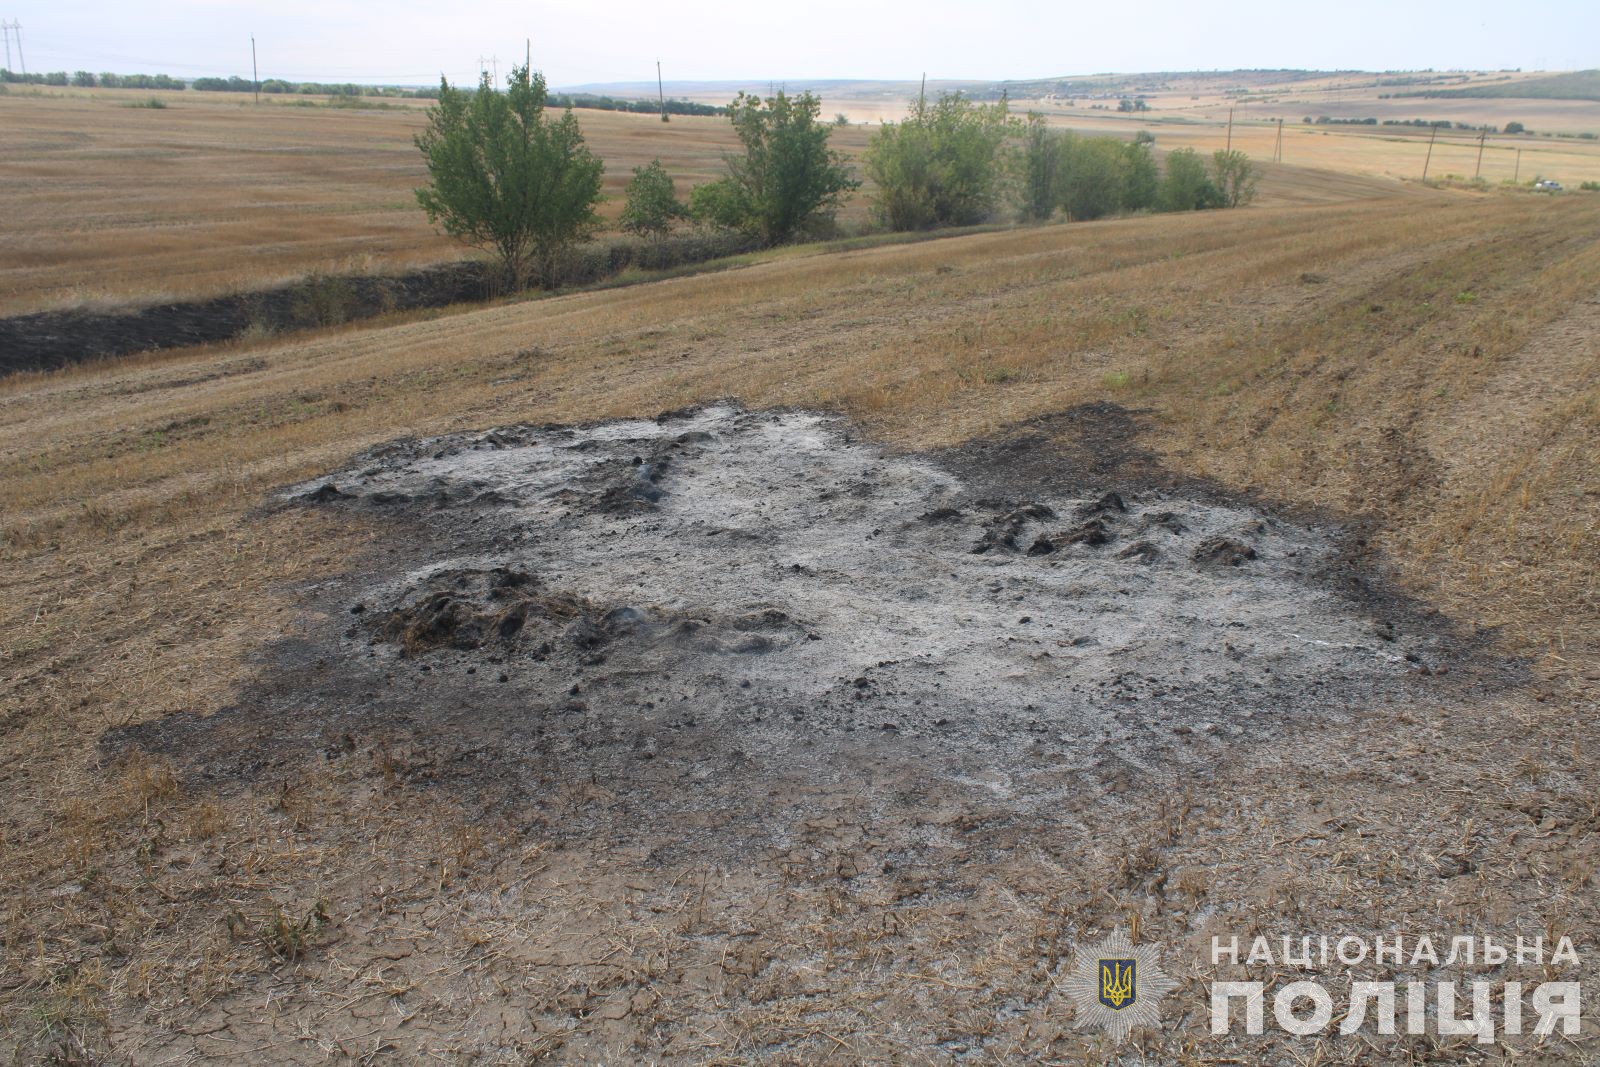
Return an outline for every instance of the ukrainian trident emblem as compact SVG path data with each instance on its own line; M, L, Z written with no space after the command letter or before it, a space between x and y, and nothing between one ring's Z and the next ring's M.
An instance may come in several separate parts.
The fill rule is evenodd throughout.
M1160 1022L1159 999L1178 985L1162 969L1156 950L1148 945L1135 946L1126 933L1118 927L1098 944L1081 947L1060 986L1074 1002L1079 1028L1100 1029L1115 1042L1122 1041L1133 1028L1156 1026Z
M1115 1011L1119 1011L1136 1002L1138 993L1137 978L1137 958L1128 958L1099 959L1100 977L1099 1002Z

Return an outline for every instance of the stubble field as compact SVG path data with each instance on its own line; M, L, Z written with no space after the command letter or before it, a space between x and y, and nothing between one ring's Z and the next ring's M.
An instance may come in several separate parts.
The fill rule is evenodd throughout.
M411 137L421 128L424 102L395 102L371 110L324 107L320 99L252 105L247 96L225 93L139 93L116 90L13 91L0 97L0 178L7 190L7 211L0 221L0 316L50 309L116 307L250 292L320 273L394 273L461 258L461 248L433 230L416 206L413 191L424 177ZM1291 127L1285 131L1284 169L1266 163L1263 205L1322 202L1394 191L1399 179L1420 177L1426 145L1424 133ZM589 144L607 163L605 217L615 219L631 168L659 157L675 177L680 194L721 172L721 157L734 143L725 119L680 117L665 125L650 116L579 110ZM1058 125L1126 137L1143 128L1156 134L1158 150L1192 146L1208 153L1229 142L1223 117L1207 112L1197 120L1159 112L1148 121L1024 100L1017 109L1040 106ZM1513 176L1516 147L1523 147L1522 178L1547 173L1570 183L1600 178L1600 144L1494 137L1483 170L1493 182ZM1473 174L1477 149L1456 133L1436 145L1431 176ZM1263 163L1275 155L1276 128L1246 123L1243 114L1230 142ZM834 142L856 158L870 139L871 127L856 125L836 130ZM840 215L846 231L866 223L870 190L863 189ZM165 110L130 107L154 95L167 103ZM856 101L824 100L826 116Z
M1104 1061L1109 1049L1073 1026L1060 982L1073 947L1119 923L1161 950L1181 984L1168 1028L1139 1034L1121 1054L1161 1062L1472 1062L1470 1038L1332 1039L1309 1046L1206 1036L1202 1001L1210 935L1492 931L1596 941L1600 779L1595 774L1600 544L1600 200L1460 195L1285 170L1280 188L1361 190L1363 199L1025 229L831 254L792 250L725 273L131 360L0 382L0 500L7 595L0 606L4 937L0 1013L18 1058L479 1060ZM1125 493L1136 516L1169 506L1257 509L1272 522L1332 529L1354 625L1441 650L1397 667L1411 696L1307 695L1214 732L1177 717L1163 736L1185 758L1149 765L1135 749L1106 753L1044 808L1019 805L996 781L932 779L920 725L875 726L852 757L824 771L756 759L766 730L659 707L660 749L613 736L644 711L611 697L629 660L585 662L571 689L497 695L491 662L437 657L348 693L333 684L367 648L352 603L374 579L516 544L496 523L280 500L286 486L319 484L434 449L363 452L397 439L521 425L522 444L560 440L541 425L641 417L726 399L750 410L825 411L870 449L856 480L905 460L968 486L965 510ZM1512 1041L1536 1062L1587 1062L1593 1023L1576 1039ZM628 675L628 686L683 686L650 699L698 701L690 679ZM473 730L509 730L527 761L513 768ZM401 702L395 717L346 729L367 698ZM1046 736L1017 758L1042 773L1061 750ZM669 733L682 727L712 747L685 755Z

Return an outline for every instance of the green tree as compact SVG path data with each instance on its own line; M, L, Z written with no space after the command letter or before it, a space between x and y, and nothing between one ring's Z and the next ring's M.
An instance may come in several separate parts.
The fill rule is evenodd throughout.
M666 236L675 221L688 216L688 208L676 197L672 179L657 158L647 165L634 168L633 176L625 190L626 202L620 217L620 225L623 230L638 236L659 239Z
M1123 145L1124 164L1123 175L1124 183L1122 208L1127 211L1145 211L1153 209L1157 203L1159 192L1160 172L1150 147L1155 139L1142 130L1134 142Z
M1021 201L1021 215L1026 220L1038 221L1047 220L1053 213L1061 196L1060 177L1062 158L1061 135L1047 127L1042 115L1030 113L1027 117L1020 151L1018 155L1019 175L1018 189Z
M94 87L96 84L96 79L94 74L90 72L81 70L75 72L72 77L72 82L74 86L81 87Z
M1004 175L1002 150L1008 136L1018 128L1004 101L989 105L977 104L960 93L945 93L933 105L919 99L904 122L884 124L874 136L865 157L865 167L876 186L874 210L878 218L895 231L983 222L993 214L1000 197Z
M1124 208L1128 169L1127 146L1113 137L1064 137L1061 188L1061 206L1072 221L1083 221L1102 218Z
M820 223L831 220L844 194L860 184L850 178L844 157L827 146L832 127L819 121L820 101L808 92L792 98L782 91L767 99L742 93L731 103L728 114L745 152L724 156L729 175L693 189L690 208L697 220L754 235L769 245L781 243Z
M1252 201L1256 195L1259 172L1243 152L1236 150L1219 150L1214 153L1211 178L1224 207L1237 207Z
M1221 195L1209 176L1204 162L1195 150L1186 148L1169 152L1165 160L1165 171L1158 195L1157 208L1162 211L1189 211L1221 206Z
M533 275L546 285L555 283L561 258L600 222L594 208L601 198L602 162L589 152L570 107L559 119L546 112L545 78L519 66L508 76L506 93L497 92L486 74L473 92L454 88L442 79L437 104L428 110L426 128L414 139L428 167L430 182L415 192L430 220L455 238L498 255L511 286L522 289Z

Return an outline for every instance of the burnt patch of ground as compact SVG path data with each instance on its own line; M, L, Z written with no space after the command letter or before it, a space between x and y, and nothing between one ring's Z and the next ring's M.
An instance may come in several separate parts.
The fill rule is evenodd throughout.
M0 318L0 374L53 369L80 362L141 352L226 341L253 330L275 332L323 327L395 312L483 301L505 294L497 267L483 262L466 261L425 268L400 275L317 274L290 285L205 299L99 311L70 309ZM757 247L750 239L735 235L695 234L660 241L618 240L597 243L577 251L562 268L561 286L594 285L628 270L661 271L736 255Z
M1120 490L1199 501L1216 506L1248 509L1268 519L1327 530L1332 551L1322 558L1315 582L1351 602L1352 610L1383 620L1378 629L1450 633L1460 651L1487 649L1492 635L1485 631L1461 633L1433 606L1409 596L1400 588L1389 562L1373 549L1373 538L1390 516L1384 509L1350 516L1329 509L1287 504L1251 490L1240 491L1171 467L1141 442L1148 410L1100 401L1017 422L987 437L936 453L933 458L942 466L1001 501L1024 501L1043 492L1092 499ZM1227 558L1243 562L1254 549L1226 536L1197 549L1201 566ZM1183 533L1181 518L1173 512L1147 512L1139 521ZM1160 550L1151 539L1121 546L1125 558L1155 559ZM1099 522L1091 521L1077 529L1058 532L1055 537L1101 538ZM1034 551L1048 550L1042 542Z
M75 363L145 351L227 341L253 328L274 331L324 326L386 313L485 299L491 292L487 272L480 263L464 263L428 268L400 276L323 275L287 286L196 301L159 304L129 309L46 311L0 319L0 374L52 369Z
M218 783L268 780L319 761L369 760L385 777L450 786L551 835L728 851L786 840L801 820L827 811L890 819L930 802L1026 824L1126 794L1203 780L1239 746L1283 741L1305 725L1372 717L1505 681L1419 612L1373 613L1374 601L1349 598L1330 577L1349 569L1338 526L1277 518L1243 502L1223 503L1139 480L1080 497L1026 475L1054 469L1048 448L1007 443L992 462L895 455L852 437L837 419L801 411L756 413L721 405L659 417L575 427L517 427L386 445L349 469L290 490L287 507L338 507L387 531L385 547L346 577L309 591L304 635L274 647L256 686L232 709L205 720L179 715L107 736L111 750L133 745L170 756L192 776Z
M1141 417L1149 413L1103 400L1015 423L992 436L941 452L937 457L943 465L972 482L984 485L994 494L1018 497L1045 492L1085 495L1106 491L1112 486L1157 490L1185 490L1191 495L1217 492L1212 486L1166 469L1155 454L1140 445Z

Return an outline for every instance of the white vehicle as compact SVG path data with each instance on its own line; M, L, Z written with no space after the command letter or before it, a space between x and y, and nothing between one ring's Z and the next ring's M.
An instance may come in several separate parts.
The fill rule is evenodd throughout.
M1538 191L1557 192L1563 190L1561 185L1558 181L1541 179L1535 182L1534 187Z

